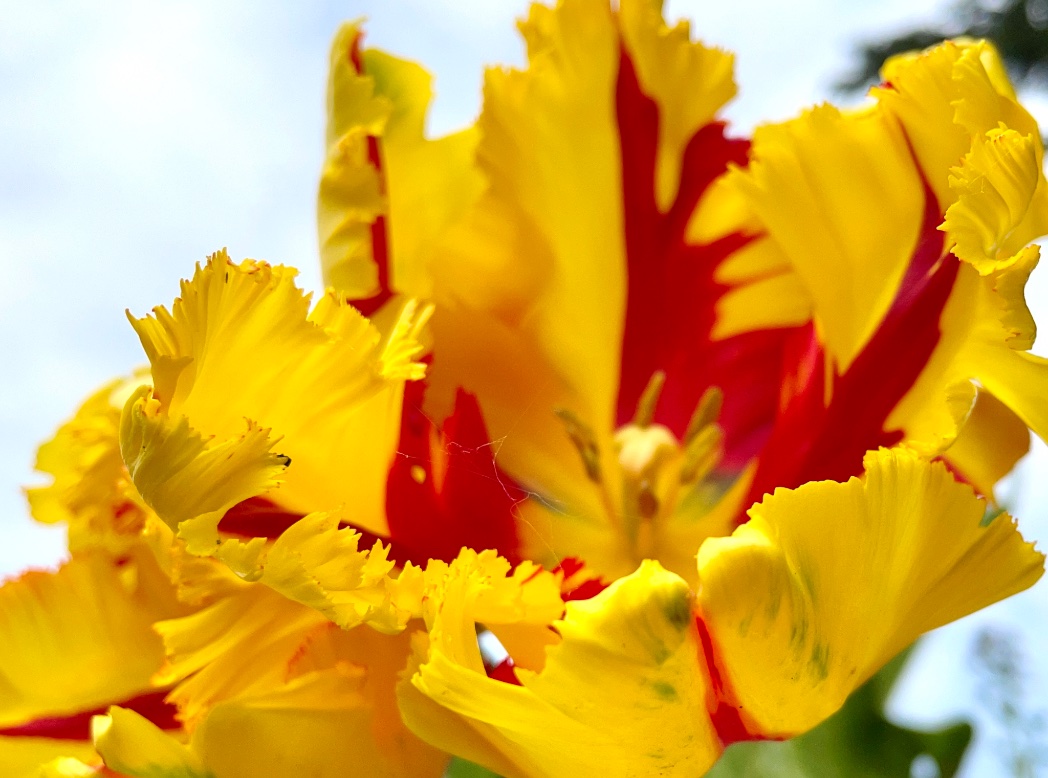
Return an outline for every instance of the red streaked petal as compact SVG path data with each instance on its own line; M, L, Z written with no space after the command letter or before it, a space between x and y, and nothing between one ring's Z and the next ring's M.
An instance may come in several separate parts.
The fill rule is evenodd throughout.
M586 567L585 562L575 557L566 557L551 572L556 573L561 573L563 577L561 587L561 597L565 602L590 599L603 591L609 584Z
M220 532L247 537L263 537L274 539L278 537L292 524L302 518L303 514L286 510L266 497L256 496L240 502L229 509L217 525Z
M379 214L370 225L370 232L372 247L372 256L377 272L377 291L367 297L348 301L364 315L370 317L394 296L391 287L387 219L386 214ZM385 195L386 187L379 138L370 135L367 140L368 159L377 172L380 192ZM363 74L364 70L361 54L361 44L364 36L360 31L354 38L347 55L357 72Z
M521 683L515 672L515 666L513 660L508 657L486 671L489 678L520 686Z
M110 706L106 705L93 709L59 717L46 717L34 720L18 726L0 729L0 737L24 737L87 741L91 739L91 720L93 716L104 715ZM167 690L143 693L127 700L111 703L134 711L146 718L161 729L170 730L181 729L176 717L177 707L165 701Z
M422 410L426 381L408 382L405 389L400 441L387 483L386 507L391 541L404 555L398 562L411 561L424 564L430 558L452 561L464 546L476 549L495 549L514 564L519 560L519 546L513 508L526 496L496 465L497 445L491 442L476 398L460 389L456 394L454 409L438 431L436 425Z
M713 279L717 265L752 239L741 233L732 233L706 244L690 244L684 239L688 221L707 188L732 164L746 165L750 141L725 137L725 124L716 121L699 128L684 148L679 191L669 210L663 213L657 205L655 184L659 133L658 103L642 92L630 54L623 49L616 87L616 116L620 133L624 218L628 276L628 289L616 423L628 423L647 384L656 370L665 372L666 380L655 418L682 438L695 407L705 390L715 384L725 391L725 404L720 418L728 445L724 461L730 466L740 466L757 451L773 422L778 401L777 386L788 329L750 333L714 342L711 337L715 321L715 304L729 288Z
M825 402L825 355L812 328L801 339L793 379L786 381L783 408L760 459L746 506L778 487L792 488L809 481L826 480L843 481L862 472L862 460L866 451L900 442L904 432L884 429L890 413L913 386L939 342L941 334L939 322L958 272L958 261L944 254L943 234L936 229L941 220L940 205L927 187L925 213L911 260L897 294L882 322L843 375L834 378L828 406Z

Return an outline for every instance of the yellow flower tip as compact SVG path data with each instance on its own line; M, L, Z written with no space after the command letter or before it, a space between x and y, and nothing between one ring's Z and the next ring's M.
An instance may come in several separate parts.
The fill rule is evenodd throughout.
M91 733L92 739L97 739L106 737L113 725L112 708L110 708L110 713L106 715L97 715L92 717L91 722Z
M420 305L417 300L408 300L404 305L383 347L381 358L381 375L388 380L419 380L425 377L426 364L417 360L424 350L421 338L424 330L434 311L433 304Z
M138 713L118 706L111 706L106 714L93 717L91 724L95 747L104 760L107 768L121 774L144 777L162 775L183 778L213 778L211 772L206 770L198 757L189 746L183 745Z
M98 547L114 554L123 554L139 540L149 520L149 512L129 479L119 453L119 429L121 410L127 395L146 378L142 370L125 379L116 379L102 387L87 398L72 417L61 426L53 437L38 448L34 469L51 477L49 485L27 488L24 492L34 519L44 523L67 523L70 550L75 553Z
M418 65L377 51L362 49L358 23L342 27L332 45L328 95L327 153L320 180L317 223L325 281L344 294L367 315L377 314L398 294L428 298L433 290L429 264L444 255L443 235L475 197L482 183L473 158L477 135L473 128L431 141L425 134L425 119L432 93L430 76ZM412 218L386 221L387 213L410 213Z
M206 439L190 427L186 417L169 418L163 411L150 386L141 386L133 393L126 403L121 420L121 454L135 485L145 502L174 530L181 531L183 522L195 520L216 528L221 515L235 504L276 487L289 463L288 458L270 450L280 440L270 438L270 431L248 421L245 430L238 437L228 440Z
M1029 210L1036 189L1042 177L1037 151L1040 140L1030 135L1023 135L1003 125L973 139L972 148L959 166L952 168L949 183L957 199L946 211L945 220L939 228L947 233L953 244L952 252L959 258L970 263L985 277L1010 260L1009 256L1000 256L1002 250Z
M154 489L173 473L191 467L188 455L214 457L217 450L239 451L244 467L250 459L258 467L252 493L234 489L241 500L262 494L280 484L280 491L270 496L286 513L300 515L345 504L356 506L355 525L380 534L385 534L384 493L387 471L396 446L404 381L423 375L420 340L430 308L407 302L387 337L335 292L327 292L309 311L309 297L294 285L294 270L250 260L235 265L223 252L211 258L184 286L170 311L162 308L135 323L153 373L152 403L127 411L124 432L155 430L147 440L126 440L129 465L145 456L153 464L156 483L138 488ZM212 529L194 537L194 549L218 544ZM163 458L148 450L164 441L167 449ZM136 481L143 477L140 465L131 466ZM232 507L224 502L211 507L214 512ZM176 437L187 447L180 450L172 446ZM211 526L222 517L217 513L205 522ZM357 474L352 480L342 476L348 470ZM162 517L173 527L171 515Z

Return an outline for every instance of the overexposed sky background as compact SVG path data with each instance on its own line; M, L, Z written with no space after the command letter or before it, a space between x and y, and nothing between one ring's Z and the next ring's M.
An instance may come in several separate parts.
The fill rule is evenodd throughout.
M522 64L522 50L512 21L527 12L524 0L405 0L291 3L262 0L155 2L68 0L0 1L0 440L0 578L30 566L51 566L65 551L62 531L38 527L29 520L19 488L39 481L30 470L34 451L95 387L145 360L122 311L141 313L176 296L179 280L210 252L227 245L233 258L249 256L300 267L305 288L319 287L314 220L315 187L323 150L323 102L329 41L340 21L368 15L368 44L421 61L435 74L437 95L429 127L436 134L468 123L478 110L482 67L486 64ZM690 17L697 38L735 51L740 95L727 113L737 129L747 130L760 121L786 119L804 106L831 97L830 85L849 65L852 44L937 18L944 4L933 0L768 0L746 3L677 1L668 3L668 18ZM980 624L1001 624L1016 632L1027 655L1048 656L1048 583L933 636L923 647L895 707L914 720L933 722L978 706L970 660L972 638ZM1024 464L1015 503L1025 533L1048 548L1048 459L1041 448L1037 461ZM964 770L967 776L996 775L991 729ZM1040 322L1048 320L1048 281L1035 274L1028 296ZM1030 665L1031 703L1041 700L1048 685L1048 661Z

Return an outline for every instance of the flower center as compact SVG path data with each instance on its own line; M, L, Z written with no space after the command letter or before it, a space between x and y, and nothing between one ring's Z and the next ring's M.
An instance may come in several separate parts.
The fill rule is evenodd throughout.
M698 403L683 439L679 439L665 426L654 422L655 411L666 377L660 371L653 375L639 401L633 419L616 430L612 437L614 459L603 459L598 440L593 431L572 414L563 411L559 414L583 461L588 477L599 487L609 520L619 531L627 552L634 562L657 556L658 537L663 526L674 518L685 496L709 476L722 456L723 431L716 422L722 402L722 392L716 387L707 390ZM612 472L605 472L613 460Z

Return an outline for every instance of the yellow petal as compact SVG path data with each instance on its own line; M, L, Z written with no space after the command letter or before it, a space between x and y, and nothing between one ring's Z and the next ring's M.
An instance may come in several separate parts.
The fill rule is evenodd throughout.
M218 543L217 524L226 510L241 501L275 487L288 462L287 457L270 452L273 442L267 431L248 421L240 437L222 441L206 440L190 427L186 417L167 418L149 386L142 386L129 398L121 420L121 452L133 482L148 505L175 531L187 522L186 531L190 533L190 550L194 553L210 553Z
M375 50L360 51L362 33L358 23L343 25L332 45L328 94L327 156L320 180L318 219L322 262L326 281L352 298L367 298L391 289L414 296L429 296L431 287L430 265L437 257L439 238L480 192L480 177L472 163L478 133L471 128L433 141L424 137L425 118L432 93L429 76L420 66Z
M179 707L179 717L189 729L195 728L203 716L218 702L281 686L286 676L288 661L307 640L311 630L324 627L328 621L316 611L288 600L265 586L244 583L241 588L193 614L159 622L155 628L163 640L168 662L156 673L155 682L162 684L179 683L167 699Z
M627 506L614 439L616 428L626 423L649 380L661 369L670 373L663 412L672 405L673 422L664 422L680 440L704 391L718 379L707 365L732 351L708 345L718 287L714 270L745 238L692 240L688 225L702 195L728 164L745 162L747 143L726 138L714 115L734 91L731 56L691 40L688 25L666 26L657 0L631 0L611 9L604 0L567 0L551 8L535 5L520 26L528 50L528 69L488 71L476 159L488 186L468 213L445 237L445 261L434 267L435 344L430 407L444 414L458 385L477 395L493 439L499 441L499 466L552 509L539 528L522 519L520 531L544 560L577 554L613 576L632 570L648 551L630 547ZM573 430L587 429L586 462L572 442ZM739 392L727 400L741 408L749 401ZM774 398L768 398L765 416L774 412Z
M1048 438L1048 410L1045 406L1044 398L1048 392L1048 359L1031 354L1004 348L985 347L974 352L971 357L972 363L979 366L980 379L986 389L1003 402L1043 440Z
M902 124L926 179L944 208L955 200L951 172L972 150L972 138L980 139L1004 126L1024 137L1039 139L1041 135L1035 120L1018 101L998 53L988 41L949 41L923 52L892 57L882 70L887 87L874 89L872 93L881 105ZM1039 207L1032 208L1014 229L1003 250L1005 256L1012 255L1029 242L1048 232L1048 181L1040 173L1035 198ZM1041 170L1043 153L1040 143L1035 141L1036 169Z
M988 392L981 390L959 434L945 454L950 465L975 487L976 491L989 499L994 500L994 486L1014 468L1019 459L1028 452L1030 441L1030 433L1026 423L998 399Z
M479 122L484 141L478 151L478 161L491 185L477 209L488 214L467 236L471 243L479 241L491 251L484 256L471 247L464 255L484 262L471 273L471 285L488 285L482 297L488 310L508 307L503 280L491 271L550 259L553 265L545 267L540 308L533 299L518 302L534 310L528 328L559 375L578 393L592 419L611 418L618 372L617 333L621 330L624 275L619 154L613 99L620 44L612 15L604 0L569 0L554 10L534 5L520 28L528 44L530 66L527 71L491 70L486 74L484 109ZM528 246L504 245L502 235L523 235L527 228ZM516 249L516 256L503 259L506 249ZM469 388L471 376L463 376L462 384Z
M953 102L960 97L961 86L953 79L955 66L967 47L963 42L948 41L922 52L901 54L888 59L882 67L884 86L873 89L871 93L885 109L899 121L913 147L914 153L938 202L947 203L952 200L948 180L949 172L969 150L971 134L961 125L954 122L955 110Z
M387 98L376 93L373 79L359 76L349 54L360 33L356 24L342 27L332 48L328 100L327 153L321 179L318 206L318 229L326 281L352 297L364 298L378 291L379 282L372 241L372 226L386 210L381 172L372 161L369 138L381 134L393 107Z
M1032 348L1036 335L1036 324L1026 302L1025 289L1029 277L1038 264L1040 257L1040 247L1035 244L1026 247L1009 259L999 260L989 276L988 283L984 282L981 287L981 306L988 315L980 317L982 325L979 330L986 340L998 344L1002 342L1013 350L1024 351Z
M924 211L924 189L901 130L877 111L843 114L831 106L821 106L788 123L759 128L755 134L751 166L735 174L735 185L742 189L761 222L802 281L809 294L825 348L841 373L850 365L889 308L913 254ZM782 307L772 299L782 292L781 284L768 286L759 302L752 287L743 287L752 306L763 306L766 298L772 311Z
M41 718L67 716L133 697L152 688L151 675L159 668L163 658L161 642L152 630L152 623L176 613L172 592L155 591L153 583L161 580L149 555L139 554L119 566L102 554L86 554L65 564L55 573L29 572L0 586L0 669L0 728L13 727Z
M244 584L194 615L158 623L157 629L164 639L170 662L158 678L165 682L180 681L170 696L192 734L191 748L205 766L220 776L309 774L401 776L441 774L446 758L411 735L395 713L394 686L408 656L410 635L382 635L365 626L342 631L314 609L291 601L261 583ZM246 753L242 744L249 741L257 745Z
M87 765L101 763L89 741L81 742L46 738L0 737L0 773L7 778L75 778L97 774L96 769Z
M46 523L68 523L69 547L73 553L91 548L103 548L114 554L124 553L137 541L146 524L148 512L130 481L119 452L119 426L121 409L130 392L142 382L142 372L130 378L112 381L85 400L72 419L61 426L53 438L39 447L35 468L51 476L54 482L46 486L27 489L26 494L34 519Z
M1030 136L1023 137L1013 130L992 130L984 136L974 138L971 150L958 168L954 168L950 183L957 199L946 211L945 220L940 228L947 232L953 244L953 254L973 264L983 276L997 268L1002 249L1027 212L1041 176L1035 147L1040 144Z
M351 633L337 632L340 638L355 644L333 668L305 673L291 681L285 688L261 696L218 704L193 735L192 746L218 775L237 777L307 775L359 778L408 778L443 775L448 756L422 742L406 730L397 713L393 696L397 674L405 664L410 636L384 637L365 628ZM244 742L260 745L245 751Z
M191 750L166 734L151 722L133 711L114 706L109 709L108 715L95 717L92 726L95 745L109 768L136 778L158 778L170 776L181 778L213 778L213 774L206 770Z
M615 118L614 93L621 45L612 12L603 0L568 0L555 9L534 5L520 28L530 53L528 70L491 69L486 73L477 162L489 185L462 222L444 238L444 261L435 266L435 350L431 402L444 416L459 385L478 397L492 439L499 442L499 464L517 481L538 492L558 508L604 529L602 502L555 410L568 409L587 421L608 444L601 449L609 456L619 370L625 279L619 141Z
M715 319L711 336L712 340L723 340L739 334L756 330L804 325L811 320L813 304L810 293L798 274L793 271L790 258L776 240L767 235L736 175L726 175L718 179L701 199L689 222L687 236L694 243L708 243L728 234L735 233L748 236L749 240L717 266L714 272L714 281L729 289L717 302Z
M733 76L734 60L733 54L691 41L690 23L683 19L671 28L663 21L663 0L626 0L619 4L619 20L623 41L636 68L642 90L659 105L659 135L656 168L656 201L660 210L668 212L678 191L685 148L697 131L715 119L716 113L737 94ZM686 98L681 93L681 86L689 84Z
M799 326L811 320L812 304L810 294L798 275L791 273L776 273L761 277L740 285L722 298L717 305L717 320L712 335L716 339L725 339L738 334L758 330ZM764 238L757 243L766 245L771 242Z
M152 366L157 411L174 425L186 423L209 440L208 450L237 445L247 419L281 439L279 452L291 461L276 499L288 511L301 514L345 504L353 506L355 523L379 534L385 533L384 501L385 479L397 440L403 381L422 376L417 337L427 314L408 303L385 340L367 320L329 291L308 314L308 299L293 284L294 271L249 261L236 266L221 252L186 282L170 313L161 306L150 316L133 321ZM189 460L157 460L154 474L162 481L165 466L175 471ZM251 443L255 462L260 458L259 431L249 431L239 445ZM137 450L124 452L129 457L155 457ZM149 485L135 483L149 501ZM158 510L169 524L178 522ZM271 477L275 463L267 463Z
M388 559L389 549L377 541L370 550L358 549L360 534L349 528L340 529L341 514L309 514L293 524L270 545L253 554L250 545L227 541L216 555L246 580L258 581L291 600L315 609L345 630L366 622L376 629L390 634L400 632L411 617L419 615L420 606L410 592L412 580L421 573L409 564L394 577L390 575L395 563Z
M930 457L942 454L962 432L978 387L987 388L1021 418L1037 417L1035 397L1046 388L1034 371L1024 371L1034 383L1002 387L1029 358L1014 359L1008 352L1030 348L1035 327L1022 295L1039 250L1024 243L1048 228L1048 186L1040 169L1041 146L1035 123L1016 102L991 49L984 44L946 44L923 53L895 58L885 68L886 85L874 90L875 104L848 114L825 106L786 124L761 128L755 135L752 164L729 175L716 190L716 206L750 230L746 208L732 202L732 189L742 194L765 233L718 269L724 281L735 285L719 305L718 336L734 335L752 328L793 325L802 319L804 299L810 298L814 331L809 362L794 369L804 379L784 387L782 411L755 480L754 497L777 486L858 473L863 450L900 441ZM1013 425L995 430L985 424L975 433L983 450L968 446L963 467L992 496L992 479L1015 449ZM790 460L785 451L815 452L823 445L840 448L817 463L796 466L802 475L789 478ZM846 454L838 438L846 423L819 424L835 415L847 421L855 443ZM880 380L890 369L892 382Z
M998 261L986 276L980 276L973 266L962 262L953 289L939 322L940 338L937 348L906 396L889 417L887 425L905 428L908 442L931 456L949 446L963 426L974 392L969 383L973 381L1000 400L1040 436L1048 434L1039 406L1048 389L1047 377L1037 369L1038 359L1023 351L1032 345L1036 329L1023 295L1026 281L1039 259L1039 248L1034 244L1009 259ZM979 432L980 450L967 450L967 472L1001 471L997 458L1015 450L1017 435L1009 425L993 428L984 426ZM985 482L979 484L981 491L990 496Z
M808 730L834 712L857 686L921 634L1031 586L1043 573L1044 557L1023 541L1010 517L1002 513L988 527L982 524L986 506L940 464L929 464L903 449L883 450L867 455L865 476L842 483L811 483L792 491L780 490L749 510L750 520L729 538L707 540L699 554L699 609L711 636L717 668L724 679L727 698L751 730L767 735L787 736Z
M706 680L698 658L700 649L691 610L691 595L686 582L650 561L591 600L568 603L565 618L553 623L562 640L547 651L545 666L537 673L518 669L522 687L485 676L475 638L475 601L489 582L459 561L451 565L431 616L429 648L409 683L401 685L401 710L410 728L435 745L453 747L457 753L510 777L600 773L615 776L659 774L702 774L715 760L721 749L706 714Z
M306 774L320 778L384 778L443 775L448 757L418 741L400 726L388 733L377 726L360 690L360 674L353 668L335 668L297 678L277 691L216 705L197 729L187 747L132 712L113 707L107 717L97 719L96 743L108 766L135 778L284 778ZM385 672L372 682L384 686L392 703L393 677Z
M953 102L955 123L962 125L971 136L979 137L998 128L1003 124L1025 136L1040 137L1037 124L1030 113L1018 102L1015 90L1009 80L1004 62L991 42L979 40L961 46L960 53L952 70L952 78L960 97ZM1042 155L1039 149L1037 158L1040 164Z

